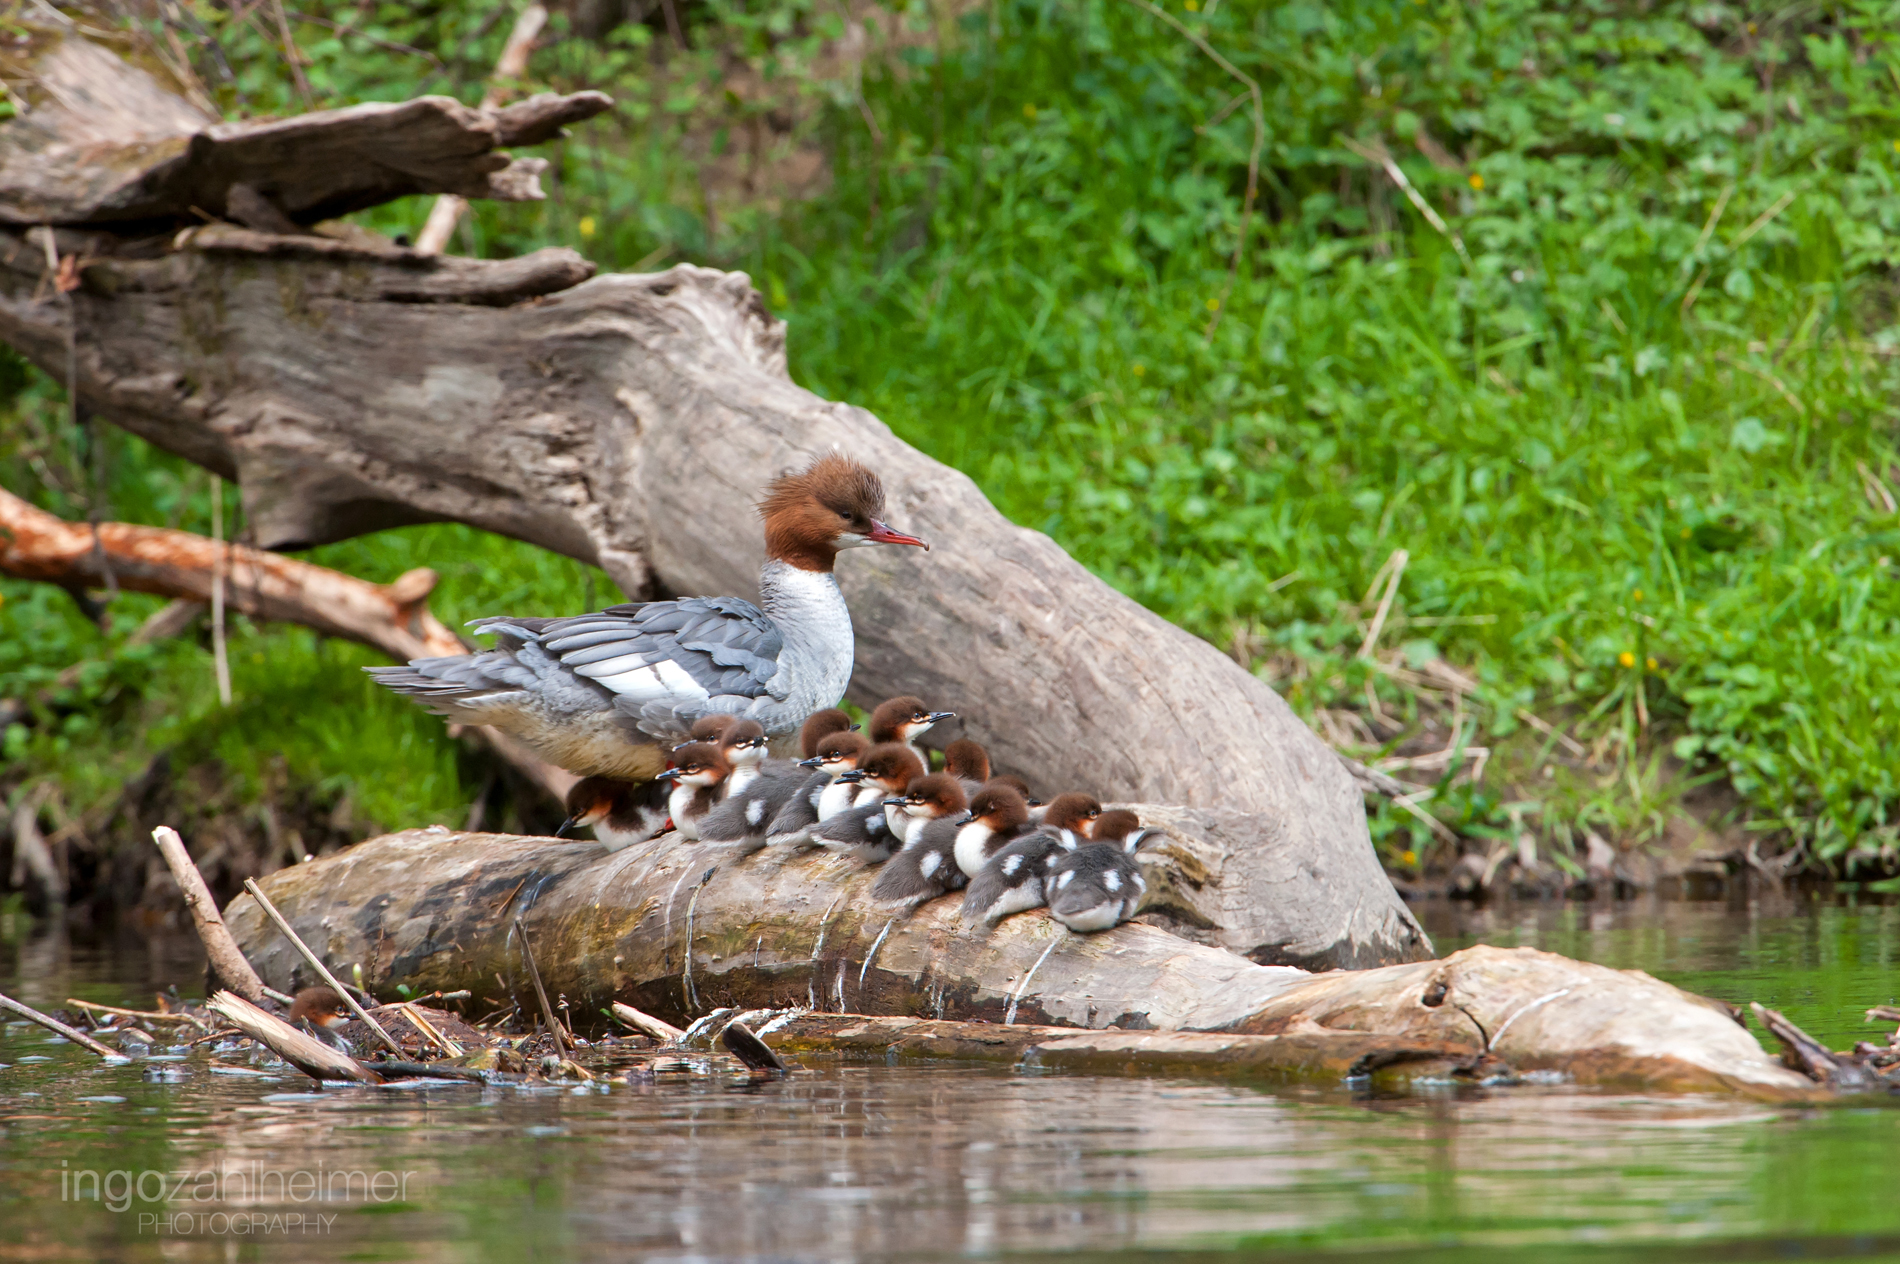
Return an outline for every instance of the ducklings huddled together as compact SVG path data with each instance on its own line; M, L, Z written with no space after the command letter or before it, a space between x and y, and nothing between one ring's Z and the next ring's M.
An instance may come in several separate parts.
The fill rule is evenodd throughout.
M770 758L765 731L756 721L718 714L699 719L657 779L641 784L589 776L570 790L561 837L586 826L610 852L637 844L665 845L669 837L734 845L742 855L777 846L820 848L881 866L869 894L879 906L899 914L960 890L963 921L986 929L1011 914L1045 906L1056 920L1077 933L1109 929L1135 916L1148 889L1137 860L1140 847L1161 836L1127 810L1105 811L1092 795L1068 791L1042 804L1019 776L994 774L983 746L964 738L947 744L938 771L918 739L954 713L928 710L919 698L900 695L874 709L865 735L840 708L813 712L799 728L800 760Z

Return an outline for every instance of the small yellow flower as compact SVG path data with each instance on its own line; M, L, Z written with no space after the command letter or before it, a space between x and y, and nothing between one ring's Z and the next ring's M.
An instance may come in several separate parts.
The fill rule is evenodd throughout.
M1630 668L1634 666L1635 662L1635 657L1631 651L1625 651L1619 654L1618 658L1619 664L1625 668Z
M1190 12L1198 12L1200 8L1199 0L1185 0L1185 8Z
M1892 142L1896 152L1900 152L1900 139L1897 139Z
M1032 121L1036 119L1037 115L1037 108L1032 104L1026 103L1023 108L1023 112L1025 119Z
M1206 310L1211 313L1219 311L1220 307L1220 300L1213 298L1209 298L1205 304Z
M1690 528L1685 527L1680 530L1680 538L1685 539L1689 539L1692 535Z
M1632 596L1633 600L1638 603L1644 601L1644 592L1640 589L1634 589Z
M1417 854L1413 849L1408 849L1401 853L1400 859L1402 863L1408 866L1417 864Z
M1646 658L1646 666L1649 671L1653 672L1658 669L1658 661L1655 657L1651 656Z
M1481 174L1474 172L1468 177L1468 182L1471 188L1475 191L1481 191L1484 187L1484 180Z
M1140 363L1136 363L1132 365L1132 373L1139 378L1145 375L1146 370L1144 365Z
M583 239L590 239L596 234L597 224L595 218L589 214L580 218L577 224L578 232Z
M1757 32L1757 25L1753 21L1746 23L1746 30L1748 34L1752 35Z

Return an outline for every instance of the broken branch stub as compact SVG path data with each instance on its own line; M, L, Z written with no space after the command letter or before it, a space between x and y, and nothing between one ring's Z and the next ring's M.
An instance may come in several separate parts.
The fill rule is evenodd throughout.
M864 410L818 398L789 379L784 334L745 276L682 265L660 274L603 276L500 306L483 280L547 265L459 260L441 273L376 245L275 246L319 240L217 230L151 257L93 231L70 303L44 303L44 252L0 233L0 338L63 375L73 312L79 390L87 406L146 439L239 481L254 540L268 549L294 549L413 522L456 520L600 565L635 600L665 592L753 595L763 545L751 504L774 476L835 445L879 471L890 496L889 520L933 542L930 555L862 550L839 566L857 637L854 702L911 692L960 715L962 731L1045 794L1083 788L1103 799L1184 804L1237 816L1223 882L1272 896L1235 902L1203 932L1256 960L1353 967L1429 956L1431 945L1379 868L1354 780L1272 689L1215 649L1107 587L1045 536L1007 522L969 478L921 454ZM324 125L357 128L371 168L443 143L456 112L414 101ZM285 125L255 143L251 185L335 161L327 131ZM299 194L295 206L374 195L365 184L348 194ZM421 302L406 287L456 277ZM0 158L27 158L2 125Z

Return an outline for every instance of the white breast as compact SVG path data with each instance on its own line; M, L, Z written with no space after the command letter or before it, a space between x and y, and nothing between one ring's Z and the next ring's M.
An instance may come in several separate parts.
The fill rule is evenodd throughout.
M957 833L953 851L957 864L965 875L974 878L980 871L987 859L986 848L993 832L989 826L980 821L973 821L961 828Z

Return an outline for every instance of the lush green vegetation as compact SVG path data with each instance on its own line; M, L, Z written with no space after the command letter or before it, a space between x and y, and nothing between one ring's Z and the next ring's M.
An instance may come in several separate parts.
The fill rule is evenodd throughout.
M1900 242L1900 5L1868 3L1757 10L1722 4L1219 3L1153 9L1133 0L867 10L862 71L832 54L844 24L837 6L714 2L683 10L695 52L674 48L662 21L564 37L536 57L536 81L609 88L621 105L556 149L559 195L538 207L483 207L468 242L484 254L571 243L613 268L687 259L748 270L790 326L793 372L817 392L865 404L1146 605L1254 661L1303 712L1389 712L1383 739L1432 708L1402 674L1442 655L1479 678L1460 739L1507 752L1483 784L1442 785L1433 809L1471 834L1501 833L1540 811L1549 836L1578 825L1654 834L1682 784L1728 778L1747 824L1837 864L1870 864L1900 833L1893 680L1900 677L1893 357L1900 347L1887 277ZM171 647L104 660L61 716L7 734L8 758L79 782L159 743L184 743L255 779L258 749L282 750L294 775L350 786L379 823L447 815L473 791L428 721L368 692L345 667L355 654L274 629L238 639L238 692L257 727L218 714L201 648ZM308 23L298 29L323 103L451 89L472 100L503 32L475 5L353 8L359 30L433 52L444 64ZM321 560L379 579L424 562L445 571L442 613L579 604L579 567L438 527L327 548ZM11 694L100 649L61 596L6 585L0 691ZM174 462L111 436L112 504L120 516L205 523L202 488ZM299 108L281 62L254 27L218 28L236 79L200 68L228 108ZM80 470L50 384L20 384L6 483L83 513L30 474L23 456L40 435ZM1357 656L1381 566L1408 551L1383 660ZM1572 772L1518 717L1526 708L1569 729L1600 761ZM1376 828L1395 854L1429 838L1409 816L1384 813ZM1434 228L1374 161L1384 152L1444 222ZM402 204L365 217L385 231L414 231L427 208ZM800 155L822 159L830 175L796 197ZM1252 213L1247 188L1256 125L1262 142Z

